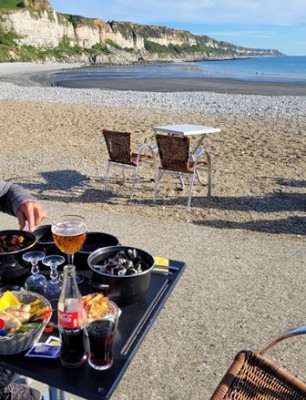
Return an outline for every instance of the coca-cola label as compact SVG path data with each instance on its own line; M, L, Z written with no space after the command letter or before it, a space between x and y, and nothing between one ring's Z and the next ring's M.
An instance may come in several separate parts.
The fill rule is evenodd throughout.
M76 328L80 326L79 315L78 311L70 312L66 312L59 310L58 311L58 324L64 328L68 328L72 329Z

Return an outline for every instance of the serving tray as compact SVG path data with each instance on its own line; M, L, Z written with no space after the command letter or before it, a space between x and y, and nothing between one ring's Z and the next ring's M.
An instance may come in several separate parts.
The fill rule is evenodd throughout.
M180 278L186 266L184 262L170 260L170 264L178 268L169 275L161 275L152 273L150 287L142 299L136 303L121 307L122 311L114 344L114 363L110 369L103 371L97 371L93 369L86 363L79 368L71 369L63 367L58 359L54 360L47 359L34 359L25 357L24 353L8 356L1 356L0 366L11 370L46 384L56 389L71 393L89 400L105 400L109 399L119 382L164 304ZM79 287L83 295L94 291L88 283L91 271L81 271L85 277L84 282ZM44 334L40 341L46 340L48 335ZM55 312L53 318L57 319ZM53 398L58 398L56 393ZM52 335L58 333L53 331Z

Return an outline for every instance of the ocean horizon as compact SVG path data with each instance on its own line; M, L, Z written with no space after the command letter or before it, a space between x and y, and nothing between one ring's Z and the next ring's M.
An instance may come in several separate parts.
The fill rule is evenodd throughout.
M59 73L54 74L54 85L61 85L61 82L70 82L77 81L79 86L82 81L92 82L96 81L114 79L142 79L175 78L179 79L194 78L205 79L214 78L227 79L243 81L250 81L290 83L302 84L306 84L306 56L280 56L276 57L263 57L208 61L158 63L121 66L100 66L86 67L69 70L64 70Z

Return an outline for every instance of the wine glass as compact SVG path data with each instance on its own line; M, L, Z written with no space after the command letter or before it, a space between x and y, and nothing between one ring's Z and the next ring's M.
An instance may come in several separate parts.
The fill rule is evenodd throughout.
M61 252L67 254L68 264L74 265L74 254L79 251L82 247L86 239L87 235L87 225L85 220L83 217L76 215L62 215L64 216L59 216L54 219L51 226L52 234L55 244L59 248ZM82 281L81 277L78 274L77 278L78 282Z
M23 254L22 258L27 262L30 262L32 266L31 269L31 273L32 275L28 277L25 281L25 285L24 285L26 290L38 293L45 296L45 292L47 280L45 276L41 274L39 268L38 264L40 260L41 260L45 257L45 253L40 251L31 251Z
M49 300L53 300L58 299L61 293L62 285L59 279L59 277L57 267L65 262L65 258L63 256L59 255L50 255L43 258L42 261L43 264L50 267L50 280L47 281L46 288L46 295Z

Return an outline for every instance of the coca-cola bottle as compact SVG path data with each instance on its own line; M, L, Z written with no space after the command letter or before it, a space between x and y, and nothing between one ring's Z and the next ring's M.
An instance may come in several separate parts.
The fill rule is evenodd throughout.
M61 342L60 360L63 365L67 367L78 367L83 364L86 358L86 354L84 346L85 342L85 316L84 307L81 294L76 281L75 265L66 265L64 268L64 281L62 291L58 303L58 324Z

